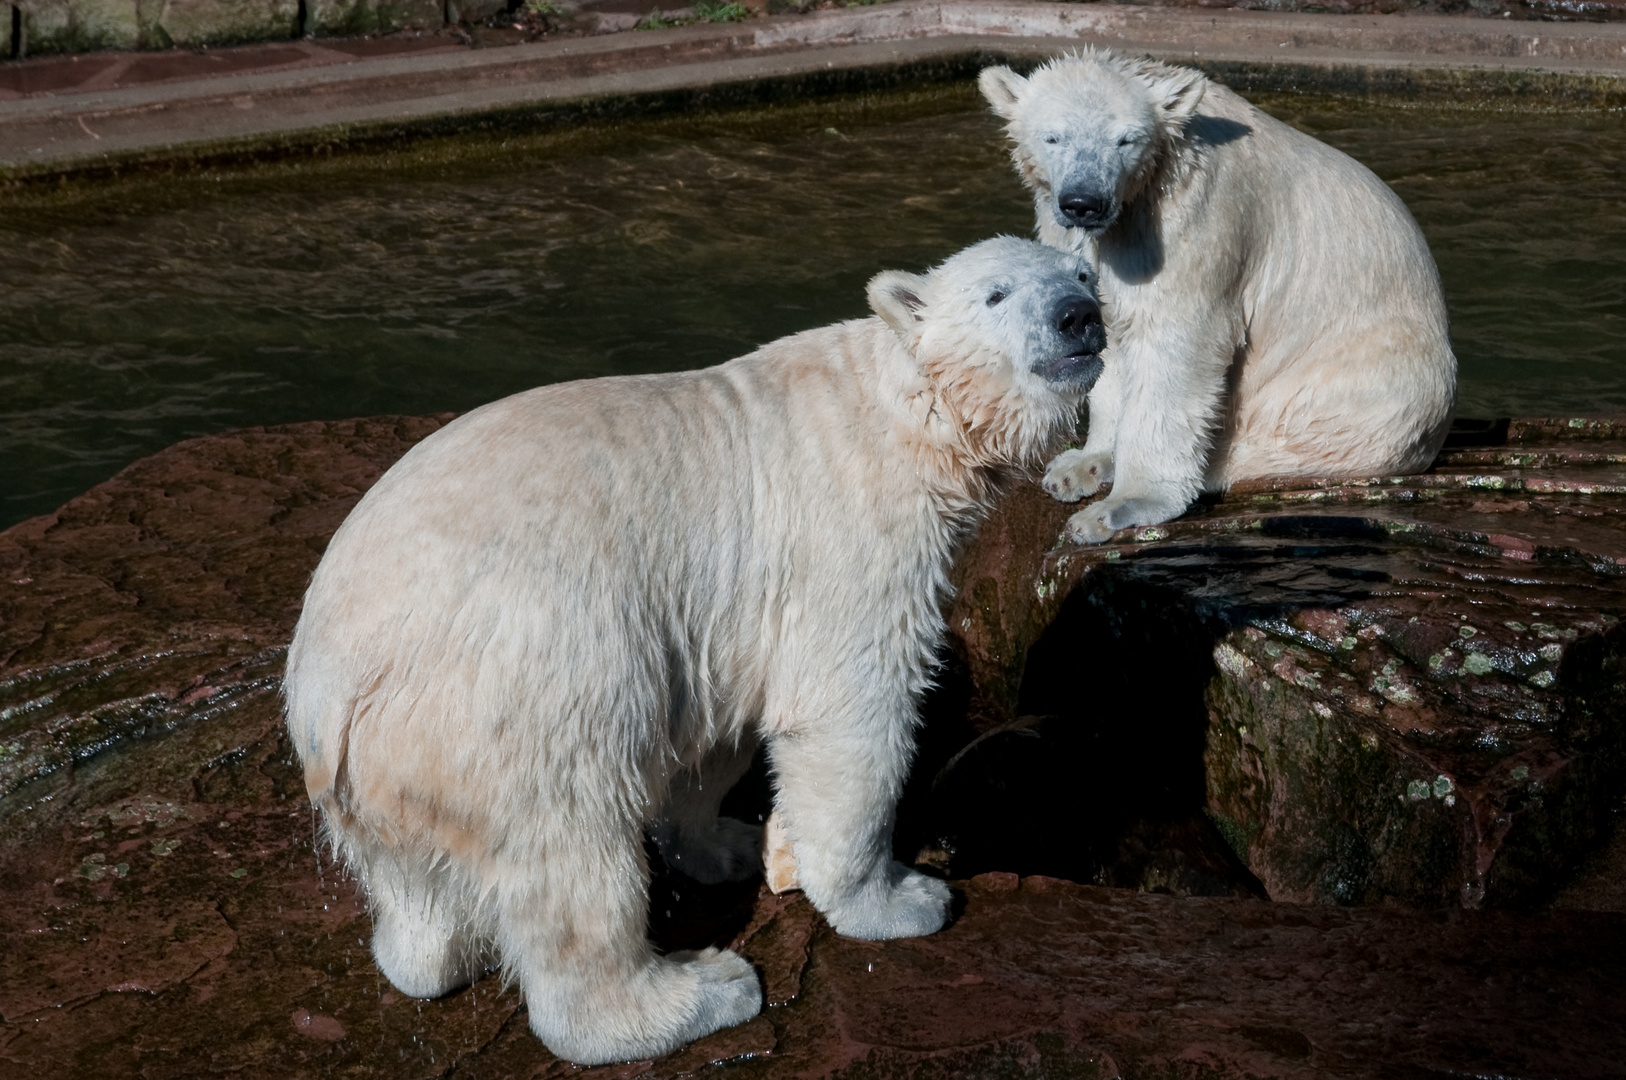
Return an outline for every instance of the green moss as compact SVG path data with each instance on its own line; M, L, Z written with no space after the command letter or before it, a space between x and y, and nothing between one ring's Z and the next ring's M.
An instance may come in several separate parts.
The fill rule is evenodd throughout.
M1204 813L1214 824L1230 848L1245 865L1249 863L1252 840L1261 832L1261 826L1255 822L1242 823L1233 818L1210 808L1205 808Z

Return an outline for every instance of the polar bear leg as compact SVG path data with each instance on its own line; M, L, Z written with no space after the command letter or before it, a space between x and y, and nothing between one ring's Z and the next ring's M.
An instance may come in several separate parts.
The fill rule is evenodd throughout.
M1069 449L1051 460L1042 479L1042 486L1053 498L1063 502L1074 502L1093 495L1114 480L1114 455L1124 379L1120 359L1109 348L1103 355L1104 369L1088 397L1088 426L1085 444L1082 449Z
M951 897L948 887L891 859L891 829L908 750L900 761L886 761L910 741L902 730L868 740L852 735L865 725L828 725L774 738L770 745L776 781L776 809L782 816L796 855L798 880L805 894L838 933L850 937L875 940L927 935L943 927Z
M539 822L569 822L569 831L544 836L522 863L499 870L496 900L501 952L522 987L533 1032L557 1055L583 1065L657 1057L701 1036L749 1020L761 1010L761 990L754 968L735 953L712 949L657 957L647 938L648 901L641 829L634 819L616 820L616 809L577 805L575 814L549 812L538 815Z
M356 859L356 864L363 868L374 924L372 951L381 972L398 991L410 997L430 999L441 997L475 981L486 969L487 963L472 904L467 902L449 870L409 866L389 855L376 854L370 859Z
M1102 354L1101 376L1089 393L1089 430L1083 448L1060 452L1047 465L1041 485L1060 503L1075 503L1090 496L1112 481L1112 455L1117 444L1117 422L1124 403L1119 399L1124 392L1124 366L1108 347Z
M1120 529L1161 524L1184 513L1201 489L1225 394L1225 381L1243 333L1239 317L1221 306L1200 313L1189 322L1158 322L1158 332L1120 343L1115 354L1123 379L1113 455L1113 490L1108 496L1073 515L1065 530L1070 541L1099 544Z
M707 754L698 768L681 770L672 780L666 807L650 832L668 866L704 884L750 878L761 871L762 827L717 815L723 799L749 768L758 745L755 737L743 736L738 744L720 744Z

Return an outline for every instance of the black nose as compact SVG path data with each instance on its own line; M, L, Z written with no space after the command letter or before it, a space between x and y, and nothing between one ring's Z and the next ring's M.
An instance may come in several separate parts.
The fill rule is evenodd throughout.
M1085 228L1095 228L1107 221L1108 201L1098 194L1078 192L1062 192L1058 199L1058 207L1062 215L1074 225Z
M1058 332L1067 337L1083 338L1090 335L1091 328L1098 328L1102 325L1099 306L1095 301L1085 297L1072 297L1062 302L1056 311L1055 318L1055 325Z

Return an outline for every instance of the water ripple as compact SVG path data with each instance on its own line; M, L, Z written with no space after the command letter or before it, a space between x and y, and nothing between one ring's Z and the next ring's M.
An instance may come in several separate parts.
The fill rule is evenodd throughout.
M0 527L50 509L133 460L182 438L241 425L379 413L457 410L549 380L714 364L788 332L864 313L863 283L882 267L920 268L979 238L1030 229L1031 207L1010 170L997 128L967 86L681 124L639 121L587 136L471 141L396 156L110 186L0 206ZM1285 96L1264 105L1367 162L1407 199L1434 244L1452 309L1466 414L1626 411L1626 124L1620 117L1524 115L1375 107Z

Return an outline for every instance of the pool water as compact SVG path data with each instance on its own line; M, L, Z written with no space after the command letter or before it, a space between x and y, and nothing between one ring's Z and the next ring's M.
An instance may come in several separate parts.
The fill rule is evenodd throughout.
M578 377L692 367L720 362L785 333L864 313L863 283L880 268L919 269L988 234L1029 232L1032 209L1009 166L999 130L968 84L696 118L648 120L546 135L429 142L391 153L5 195L0 211L0 527L48 510L138 458L183 438L238 426L392 412L458 410L541 383ZM1626 412L1626 117L1396 107L1300 96L1260 97L1261 106L1359 158L1395 187L1422 223L1439 262L1452 312L1464 415Z

